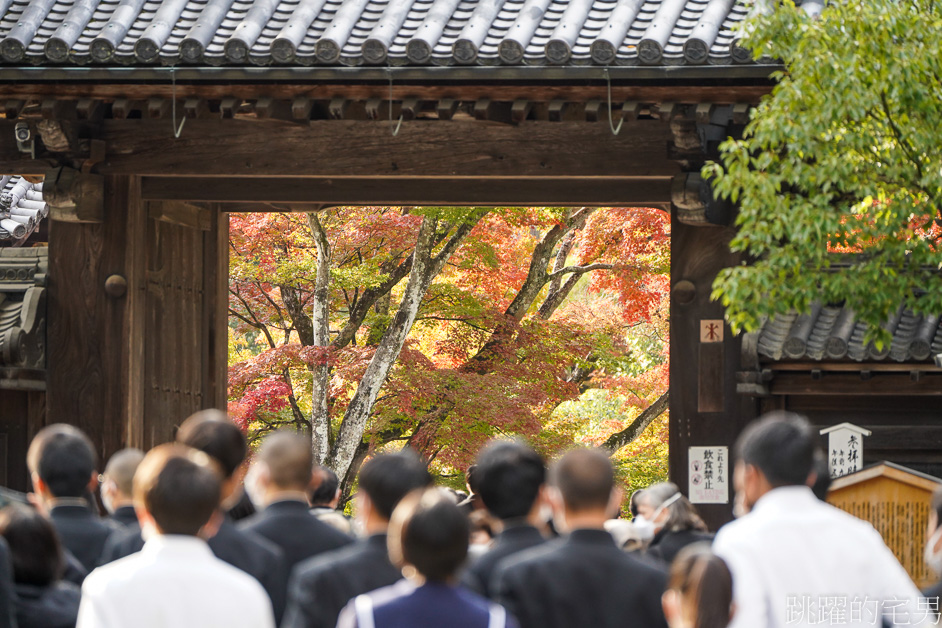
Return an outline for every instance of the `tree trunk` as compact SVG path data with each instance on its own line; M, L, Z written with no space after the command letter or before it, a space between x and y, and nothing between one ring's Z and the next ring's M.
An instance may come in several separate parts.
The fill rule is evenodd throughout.
M653 420L667 410L669 403L669 390L664 393L647 408L627 427L623 430L611 435L601 446L601 448L608 451L610 455L615 453L620 449L638 438Z
M466 236L486 212L477 210L464 222L458 225L454 233L446 242L438 254L433 256L433 250L439 239L438 235L439 219L429 216L424 218L419 231L408 282L397 312L382 338L347 408L327 463L346 484L351 480L356 471L352 465L366 429L367 422L380 389L397 359L415 320L423 297L435 277Z
M330 431L330 424L328 408L328 389L330 368L328 352L330 343L329 334L329 294L331 247L325 232L316 214L308 213L308 222L313 234L317 252L317 264L313 303L312 326L312 345L322 351L312 368L313 373L311 426L312 430L312 446L315 458L319 464L324 462L329 451Z

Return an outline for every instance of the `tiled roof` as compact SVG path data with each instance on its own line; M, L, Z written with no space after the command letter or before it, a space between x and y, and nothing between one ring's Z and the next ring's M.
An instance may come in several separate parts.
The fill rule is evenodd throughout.
M0 0L0 64L104 64L108 65L177 64L232 65L472 65L647 65L752 62L747 53L736 47L732 27L748 16L750 0L121 0Z
M931 360L933 355L942 352L942 328L940 316L922 316L901 308L885 326L894 335L891 345L879 349L864 340L867 325L855 319L853 311L840 307L815 305L808 315L780 315L766 322L758 333L758 352L760 357L773 360L797 360L832 361L836 360L918 362Z
M0 175L0 246L12 242L17 243L24 241L34 231L38 228L39 224L48 214L48 208L43 199L41 183L34 184L19 176Z

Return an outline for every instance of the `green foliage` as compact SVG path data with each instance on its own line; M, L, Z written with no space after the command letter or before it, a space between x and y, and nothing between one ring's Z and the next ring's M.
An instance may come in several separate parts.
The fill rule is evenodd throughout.
M606 390L589 390L576 400L564 402L555 411L549 427L558 431L564 430L567 425L573 430L572 437L578 442L592 444L603 440L608 434L623 429L640 413L641 409L633 405L629 396ZM626 492L626 502L632 491L668 480L668 414L664 413L652 422L639 438L612 456L618 478Z
M902 304L917 312L942 312L942 286L939 218L942 196L942 4L928 0L853 0L830 3L816 20L788 1L769 14L756 18L742 42L758 57L781 58L785 67L773 92L754 112L743 139L722 144L722 164L707 164L703 175L713 177L716 192L739 203L738 232L731 246L756 262L724 270L714 283L714 295L727 307L727 318L734 330L756 329L762 318L795 309L806 312L813 300L845 304L871 326L870 338L882 343L889 334L878 327Z

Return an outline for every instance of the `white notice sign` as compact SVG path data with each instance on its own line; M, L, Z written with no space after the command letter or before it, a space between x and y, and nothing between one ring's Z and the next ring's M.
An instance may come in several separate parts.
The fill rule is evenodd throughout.
M820 430L821 435L828 435L828 461L831 478L838 478L859 471L863 465L863 438L872 434L869 430L846 422Z
M715 446L713 447L689 447L688 451L689 473L688 490L689 499L691 503L711 504L724 504L729 503L729 463L728 446Z

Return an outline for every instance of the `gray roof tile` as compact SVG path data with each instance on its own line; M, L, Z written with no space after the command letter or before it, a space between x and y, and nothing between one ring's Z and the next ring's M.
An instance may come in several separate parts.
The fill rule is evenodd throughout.
M48 207L42 197L42 184L34 184L19 176L0 175L0 246L21 243L38 228L40 223L48 214Z
M471 64L547 65L720 64L733 62L734 26L748 16L748 0L165 0L0 0L0 64L163 64L254 65L277 64L306 65L438 65Z
M866 325L856 320L852 311L843 307L814 305L810 313L805 315L787 314L778 316L765 322L758 333L758 352L761 357L774 361L787 360L821 361L850 360L861 362L881 361L914 362L930 361L933 354L942 352L942 316L923 316L901 308L884 326L894 336L890 345L879 349L865 341Z

